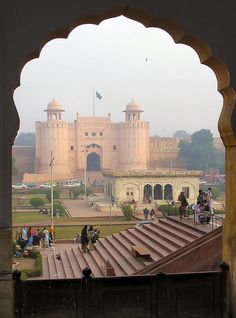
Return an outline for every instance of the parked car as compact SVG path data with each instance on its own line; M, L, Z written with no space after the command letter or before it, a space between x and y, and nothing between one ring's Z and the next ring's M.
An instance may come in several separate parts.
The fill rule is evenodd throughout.
M68 180L67 182L66 180L65 187L67 188L79 186L81 186L81 182L78 180Z
M38 185L34 183L27 183L27 187L30 189L34 189L38 187Z
M22 190L27 189L27 185L26 185L22 183L17 183L14 185L12 185L12 189L24 189Z
M51 183L49 182L46 183L42 184L41 183L40 188L51 188ZM56 185L57 184L53 183L53 187L56 187Z

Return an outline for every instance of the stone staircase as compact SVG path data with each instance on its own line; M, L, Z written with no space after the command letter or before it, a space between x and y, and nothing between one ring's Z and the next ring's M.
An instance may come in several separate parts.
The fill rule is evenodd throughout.
M143 269L147 268L156 262L160 261L170 256L183 248L204 237L212 228L205 226L194 227L190 220L181 223L176 217L168 217L151 223L141 225L136 228L127 230L104 238L100 238L96 243L94 249L83 254L79 245L72 245L67 249L64 245L58 248L56 244L56 252L52 253L44 254L42 259L43 261L43 276L39 279L49 279L82 278L82 271L85 267L89 267L92 272L92 277L99 277L108 276L108 267L113 268L115 276L135 275L135 273L147 272ZM132 246L138 246L143 248L150 253L150 260L144 258L135 256L131 249Z

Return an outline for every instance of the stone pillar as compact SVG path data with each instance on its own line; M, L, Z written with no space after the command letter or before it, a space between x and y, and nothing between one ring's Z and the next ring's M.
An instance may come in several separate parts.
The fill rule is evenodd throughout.
M9 317L9 318L13 316L13 298L12 277L11 271L12 263L12 239L11 235L12 231L9 227L6 228L1 226L0 231L0 247L1 245L0 254L0 317Z
M0 146L1 150L0 155L0 219L0 285L0 317L9 317L9 318L13 316L13 298L12 277L11 273L12 267L12 227L11 229L12 221L11 198L11 159L12 155L11 150L11 144L9 144L7 139L0 138ZM6 137L6 132L2 135Z
M12 194L11 190L12 178L12 147L19 125L19 119L15 108L11 90L8 94L5 90L0 90L0 168L0 317L9 318L13 317L14 305L13 300L12 269L12 219L11 198Z
M235 317L236 309L236 252L236 202L235 198L236 188L236 146L232 146L230 147L226 147L226 170L227 174L226 183L226 215L223 226L223 259L229 264L228 289L227 294L228 310L227 317L231 318Z

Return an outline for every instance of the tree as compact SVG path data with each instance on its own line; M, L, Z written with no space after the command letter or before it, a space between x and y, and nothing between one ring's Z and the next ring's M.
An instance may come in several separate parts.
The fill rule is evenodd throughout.
M53 199L56 200L54 199L59 199L60 197L60 192L57 188L53 188ZM48 190L44 193L46 193L46 197L49 202L51 202L51 189Z
M35 134L30 132L24 133L26 132L23 132L19 134L16 138L14 145L19 146L30 146L34 147L35 145Z
M211 191L214 199L215 198L216 198L220 196L221 194L221 192L218 186L213 186L211 187Z
M177 138L186 139L190 137L190 134L188 133L184 130L177 130L173 135L174 138Z
M75 186L77 187L72 187L69 191L73 194L73 198L76 199L80 198L78 197L84 194L85 192L85 190L83 186Z
M192 134L191 138L191 142L181 141L179 145L179 156L183 161L187 169L202 170L206 171L210 168L217 168L217 153L213 145L213 138L210 130L203 129Z
M36 207L44 206L45 204L44 200L42 198L38 197L35 197L30 199L30 203L33 207L38 208Z
M130 204L123 204L121 208L124 216L125 216L127 221L130 221L132 218L134 212L133 209Z
M12 176L16 176L18 172L18 168L15 166L16 162L16 160L13 156L12 161Z
M53 215L56 216L56 214L58 211L60 216L62 215L66 215L66 212L64 207L61 203L57 202L53 204Z

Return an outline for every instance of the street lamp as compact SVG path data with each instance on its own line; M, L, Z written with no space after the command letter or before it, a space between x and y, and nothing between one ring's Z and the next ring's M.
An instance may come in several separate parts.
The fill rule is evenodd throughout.
M109 223L109 235L111 235L111 227L112 213L111 214L112 210L112 202L113 204L112 199L112 184L113 183L109 182L109 187L108 185L110 200L110 208Z
M49 165L51 169L50 168L51 176L51 229L53 229L53 162L55 158L54 159L53 154L51 150L51 160Z
M88 152L87 145L83 145L81 146L82 148L81 152L84 152L84 181L85 195L86 197L87 187L87 176L86 171L87 173L86 169L87 171L87 160L85 152Z

